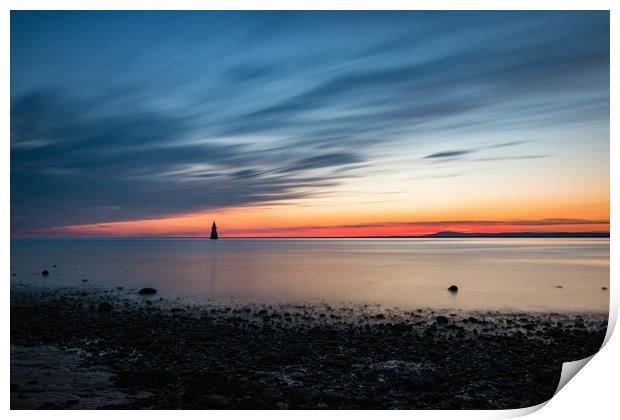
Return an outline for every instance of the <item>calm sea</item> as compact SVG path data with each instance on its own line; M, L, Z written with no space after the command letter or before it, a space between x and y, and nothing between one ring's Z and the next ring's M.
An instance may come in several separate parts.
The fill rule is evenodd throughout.
M607 312L610 294L600 288L609 286L609 239L227 239L215 241L204 239L12 239L11 244L11 286L23 284L50 287L64 286L110 288L123 287L123 293L135 293L135 289L148 286L158 289L164 297L179 297L190 300L212 298L261 302L292 301L310 301L375 303L411 308L501 309L547 311L588 311ZM458 285L460 293L453 295L445 290L452 284ZM45 268L51 273L45 280L40 273Z

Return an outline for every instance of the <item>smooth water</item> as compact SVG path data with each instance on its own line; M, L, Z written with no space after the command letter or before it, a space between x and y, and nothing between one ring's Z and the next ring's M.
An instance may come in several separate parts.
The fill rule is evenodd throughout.
M609 287L609 239L222 239L215 241L204 239L150 239L12 239L11 244L11 283L50 286L100 287L114 289L120 286L127 294L146 286L156 288L166 297L233 299L258 302L319 300L334 302L378 303L403 307L530 310L539 311L608 311L609 295L602 287ZM450 294L446 289L453 284L459 285L459 294ZM45 279L39 274L45 268L51 273Z

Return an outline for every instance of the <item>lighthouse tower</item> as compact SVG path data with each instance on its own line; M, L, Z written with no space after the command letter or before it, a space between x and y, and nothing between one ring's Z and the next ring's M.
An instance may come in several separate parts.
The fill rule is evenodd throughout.
M218 239L217 228L215 223L214 221L211 230L210 239Z

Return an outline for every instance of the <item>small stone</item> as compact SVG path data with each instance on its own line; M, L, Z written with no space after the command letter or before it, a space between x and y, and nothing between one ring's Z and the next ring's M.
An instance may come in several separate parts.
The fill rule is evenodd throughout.
M82 280L83 283L88 282L88 279L85 278L83 279Z
M564 287L561 285L557 285L553 287L557 288L561 288L560 289Z
M454 293L458 292L459 289L458 288L456 285L451 285L447 290L452 293Z
M42 276L48 276L49 274L48 270L43 270L41 273Z
M300 403L308 403L312 401L318 397L318 393L312 389L306 388L300 388L292 391L290 395L290 399L295 402Z
M156 289L147 287L148 288L144 288L140 289L138 293L142 295L150 295L158 293Z
M440 315L435 318L437 323L440 324L447 324L448 322L448 318Z
M98 305L98 311L102 313L110 313L112 310L112 306L111 304L107 302L103 302Z
M601 290L605 291L609 289L606 287L601 287Z

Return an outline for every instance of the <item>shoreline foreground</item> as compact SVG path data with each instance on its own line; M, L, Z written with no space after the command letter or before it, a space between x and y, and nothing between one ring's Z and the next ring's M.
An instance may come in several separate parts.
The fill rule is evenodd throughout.
M583 314L441 311L427 309L405 310L369 305L208 303L203 305L190 305L151 298L126 299L105 291L86 293L75 288L52 291L11 291L11 409L176 409L515 409L539 404L551 398L557 387L563 362L585 358L599 351L607 329L607 314Z

